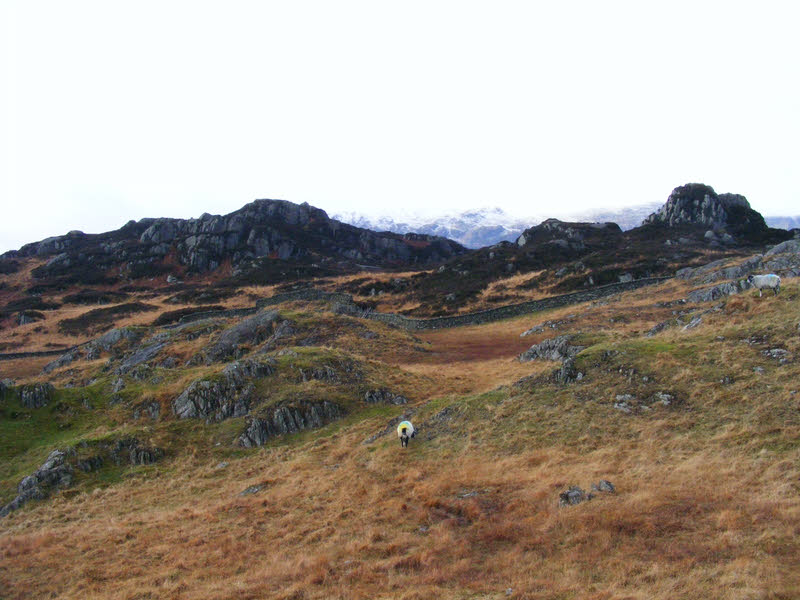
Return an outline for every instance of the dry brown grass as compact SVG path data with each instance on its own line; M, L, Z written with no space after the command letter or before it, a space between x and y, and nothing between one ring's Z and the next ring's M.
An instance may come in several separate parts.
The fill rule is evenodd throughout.
M392 440L372 452L358 445L366 430L360 426L344 435L320 439L290 450L275 447L235 461L225 470L184 458L167 480L140 478L78 497L57 499L45 507L9 518L0 545L8 597L119 598L167 597L182 598L373 598L422 597L462 598L480 594L499 598L510 587L514 598L594 597L599 598L716 598L795 597L800 582L792 561L797 557L800 507L791 482L800 477L796 453L779 458L766 453L755 458L717 448L690 450L676 440L664 447L664 431L643 427L640 439L589 452L559 445L499 456L474 439L439 458L415 446L401 454ZM573 483L586 484L603 476L617 483L618 493L575 508L559 509L555 501L558 491ZM265 490L250 497L237 496L246 486L262 482Z
M187 440L183 452L158 466L139 469L112 487L71 496L63 494L0 521L0 596L6 598L263 598L422 599L503 598L554 599L800 598L800 410L798 361L780 367L741 339L759 336L798 354L799 288L789 282L778 299L742 295L728 300L723 311L704 315L701 327L686 331L676 327L647 340L641 334L677 309L654 304L684 296L686 282L672 282L598 302L486 325L408 335L368 322L380 335L374 350L347 330L339 338L363 353L417 374L415 422L423 423L448 403L457 410L450 422L424 427L406 452L389 436L366 446L362 441L385 426L386 417L354 418L313 435L297 436L248 453ZM565 387L542 383L521 390L502 387L523 376L553 369L554 363L517 363L515 356L553 331L520 338L519 333L544 320L560 320L575 312L579 318L562 329L594 336L619 353L611 364L591 368L582 382ZM681 404L628 416L612 408L614 395L635 385L616 369L620 364L656 378L655 388L679 392ZM573 483L585 487L602 477L613 481L618 492L568 509L557 507L557 494ZM729 368L738 375L735 385L720 386L718 375ZM238 494L254 483L266 486L248 497ZM752 370L763 365L764 377Z

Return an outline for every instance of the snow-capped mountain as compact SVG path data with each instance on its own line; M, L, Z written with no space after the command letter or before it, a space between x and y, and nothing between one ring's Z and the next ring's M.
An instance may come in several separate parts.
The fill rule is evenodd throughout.
M600 209L575 213L536 215L521 217L511 215L498 207L489 207L469 210L453 215L443 215L435 217L414 215L382 216L369 216L352 212L333 214L332 218L357 226L377 231L390 231L396 233L404 233L413 232L446 237L456 241L469 248L478 248L492 245L502 241L515 241L524 230L552 217L567 221L596 222L615 222L624 230L631 229L641 224L644 219L660 207L662 203L651 203L615 210Z
M790 229L800 228L800 215L795 216L764 216L765 220L769 227L791 230Z
M640 226L645 218L659 209L663 203L653 202L616 209L595 209L578 212L560 212L522 217L511 215L498 207L488 207L469 210L454 215L426 216L398 213L394 216L386 215L370 216L353 212L338 213L331 216L337 220L374 231L388 231L401 234L411 232L442 236L456 241L469 248L478 248L493 245L502 241L515 241L523 231L549 218L557 218L564 221L579 222L615 222L624 231ZM800 216L768 216L764 218L770 227L785 229L800 228Z
M526 218L515 217L498 208L484 208L466 211L455 215L444 215L433 217L410 214L395 216L369 216L356 213L341 213L332 215L332 218L357 226L377 231L390 231L396 233L404 233L413 232L441 236L457 241L466 247L477 248L491 245L503 240L513 241L522 231L530 226L532 222L539 222L545 218L541 216Z

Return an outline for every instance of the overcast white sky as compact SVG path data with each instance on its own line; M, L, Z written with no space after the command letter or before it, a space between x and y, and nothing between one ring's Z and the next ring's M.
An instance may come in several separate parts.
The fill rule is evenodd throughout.
M0 252L73 229L100 232L146 216L196 217L205 212L225 214L256 198L281 198L339 212L390 213L398 209L434 213L491 205L522 215L665 201L672 188L692 180L708 183L718 191L742 193L764 215L800 214L800 2L653 2L367 1L69 1L0 0L0 194Z

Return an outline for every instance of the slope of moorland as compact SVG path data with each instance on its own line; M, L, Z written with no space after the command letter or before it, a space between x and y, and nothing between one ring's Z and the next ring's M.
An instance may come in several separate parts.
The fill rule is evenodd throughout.
M800 335L800 252L794 241L769 254L749 259L741 253L662 283L611 297L477 326L411 333L342 313L334 303L292 302L243 316L217 316L182 324L174 312L204 306L245 307L274 288L152 285L92 289L112 296L102 306L81 301L91 293L70 288L43 295L29 322L0 330L0 342L9 350L80 347L60 355L0 361L0 506L18 503L0 519L0 597L11 599L34 598L365 598L595 598L794 598L800 596ZM768 269L784 274L781 293L760 295L745 282L747 274ZM597 491L593 500L561 507L559 495L576 485L586 491L601 480L612 482L615 492ZM527 362L517 360L524 351L563 334L560 352ZM393 430L401 417L413 420L420 434L402 451ZM24 268L3 279L9 289L25 284ZM497 282L513 289L516 275L510 272Z
M122 304L100 309L89 318L109 324L157 310L146 296L181 305L173 309L188 311L191 305L204 305L207 309L241 301L238 290L246 286L256 287L255 297L263 295L263 288L285 291L308 286L352 294L363 307L424 317L458 314L541 297L584 290L616 282L671 275L680 268L700 265L719 259L748 256L768 245L792 239L792 231L771 229L741 194L718 194L708 185L693 183L674 188L666 203L640 226L625 232L615 223L571 223L550 219L524 230L516 240L470 251L449 239L421 234L379 233L341 223L318 208L276 200L257 200L226 216L203 215L198 219L144 219L103 234L69 233L29 244L0 256L0 328L42 320L45 312L71 305ZM38 342L59 343L40 334L3 343L3 352ZM74 334L86 333L81 321L64 324ZM136 295L137 302L120 303Z

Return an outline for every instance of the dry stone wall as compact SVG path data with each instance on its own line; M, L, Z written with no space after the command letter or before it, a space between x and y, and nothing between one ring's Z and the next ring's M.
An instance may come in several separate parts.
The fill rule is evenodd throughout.
M665 281L672 277L655 277L611 284L577 292L556 296L460 315L423 319L413 318L393 313L381 313L362 309L355 303L349 294L329 292L311 288L280 294L267 298L259 299L254 307L228 310L200 312L184 316L174 327L191 322L211 318L225 318L251 316L266 307L292 301L325 301L352 308L350 313L365 318L382 322L409 331L430 330L482 324L550 309L591 301ZM0 360L8 360L31 357L52 356L66 353L73 349L58 350L58 351L0 354Z
M651 285L670 279L672 277L658 277L611 284L587 290L475 312L467 314L426 319L411 318L396 314L367 311L362 312L361 317L378 321L410 331L438 329L482 324L540 311L594 300ZM258 309L290 301L314 301L318 300L335 302L339 304L356 306L351 296L341 293L330 293L315 289L305 289L258 300L256 304Z

